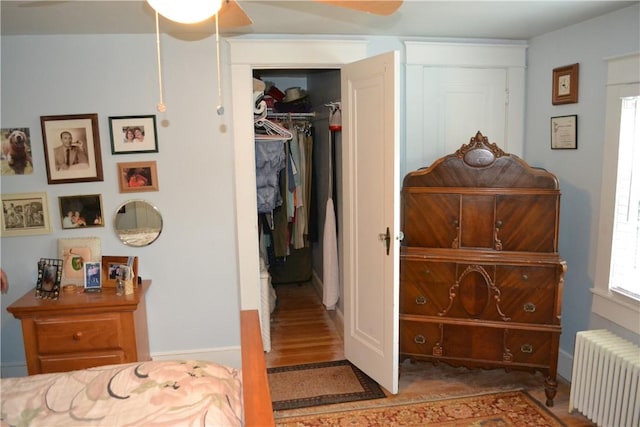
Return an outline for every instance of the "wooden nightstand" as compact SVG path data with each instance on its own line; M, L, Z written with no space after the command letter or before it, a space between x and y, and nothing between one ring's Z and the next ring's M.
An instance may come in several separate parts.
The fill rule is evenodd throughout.
M29 375L68 371L103 365L150 360L146 312L145 295L151 284L150 279L137 286L133 295L117 296L114 288L103 288L102 293L85 293L80 291L73 293L61 293L58 301L35 298L35 290L31 290L6 309L21 321L27 366Z

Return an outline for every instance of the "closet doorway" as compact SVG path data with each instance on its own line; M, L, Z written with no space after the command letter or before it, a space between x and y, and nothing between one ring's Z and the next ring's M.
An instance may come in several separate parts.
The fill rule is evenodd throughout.
M340 101L340 69L253 69L253 78L265 84L264 104L266 111L254 115L254 119L264 117L267 121L286 128L294 135L282 144L286 155L284 169L278 174L278 202L283 204L275 209L271 209L275 203L258 203L261 258L270 266L271 281L274 286L312 281L322 296L323 270L323 240L327 200L330 192L336 209L333 216L335 221L340 183L335 173L339 169L341 132L330 132L329 125L330 106ZM272 197L273 181L258 175L259 200ZM256 145L265 148L278 143L271 140L271 136L261 139L262 126L260 120L257 125ZM267 173L273 173L265 159ZM296 187L295 195L289 191L290 186ZM258 156L268 150L257 150ZM289 221L282 220L283 212ZM284 208L288 206L288 216Z
M397 392L398 296L399 214L399 52L394 52L367 58L365 41L311 41L230 39L231 80L234 97L233 117L237 235L241 309L257 309L261 308L256 200L255 157L253 126L252 80L254 69L341 69L341 95L343 118L343 143L341 175L343 180L342 207L339 213L342 228L340 252L341 279L344 284L345 357L393 393Z

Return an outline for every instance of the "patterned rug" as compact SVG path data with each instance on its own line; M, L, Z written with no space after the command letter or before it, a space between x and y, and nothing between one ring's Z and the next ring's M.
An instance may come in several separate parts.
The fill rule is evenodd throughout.
M274 411L365 400L382 398L386 396L379 385L347 360L346 360L271 368L268 369L268 377Z
M328 412L304 415L286 416L276 413L276 427L350 426L383 426L387 427L404 426L465 427L478 427L482 426L503 427L537 426L564 427L564 424L525 391L511 391L432 401L415 402L408 404L395 404L337 412Z

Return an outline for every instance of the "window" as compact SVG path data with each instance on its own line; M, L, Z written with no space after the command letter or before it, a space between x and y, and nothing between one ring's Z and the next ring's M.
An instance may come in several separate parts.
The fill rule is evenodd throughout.
M614 291L627 295L635 299L640 299L640 243L640 168L640 97L622 97L620 101L620 136L619 141L616 191L609 288Z
M600 220L596 246L597 250L592 312L635 333L640 335L640 240L640 82L640 54L634 54L608 60L605 133L600 210Z

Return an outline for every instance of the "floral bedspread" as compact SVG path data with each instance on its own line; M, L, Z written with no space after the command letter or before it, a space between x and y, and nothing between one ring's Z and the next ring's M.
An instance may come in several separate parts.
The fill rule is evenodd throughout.
M241 374L239 370L211 362L195 361L153 361L97 367L83 370L18 378L3 378L0 383L1 406L0 421L1 426L110 426L148 426L242 426L242 387Z

